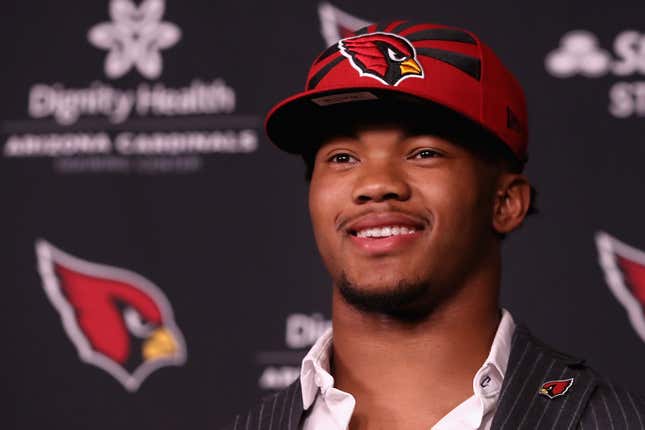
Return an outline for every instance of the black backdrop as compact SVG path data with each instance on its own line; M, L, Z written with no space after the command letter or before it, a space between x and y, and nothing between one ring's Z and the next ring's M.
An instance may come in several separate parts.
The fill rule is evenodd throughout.
M642 307L620 291L638 291L638 276L630 278L605 260L609 285L600 263L595 236L601 230L639 249L645 249L642 201L645 99L645 46L642 2L522 2L335 0L334 5L307 1L251 2L98 0L73 2L3 2L0 30L2 52L0 112L3 153L0 159L2 311L1 321L3 422L16 429L215 428L258 397L287 383L296 374L298 360L329 318L329 280L315 250L306 208L306 186L300 161L270 146L260 129L264 113L277 99L301 89L310 62L326 44L320 22L329 30L355 23L345 12L361 20L422 19L473 29L493 48L526 87L531 121L529 175L540 192L540 213L507 240L504 251L503 304L550 344L587 359L601 372L638 392L643 383ZM81 260L125 269L151 280L169 301L179 333L185 340L185 363L157 368L135 389L127 390L109 371L79 359L79 350L61 321L61 309L46 291L47 258L38 259L34 246L39 239ZM109 46L119 47L119 28L137 29L158 47L147 54L134 50L111 59L118 73L104 69ZM119 117L112 109L110 93L139 104ZM91 42L88 32L103 22L99 35L105 46ZM96 267L76 261L73 271ZM629 250L631 260L643 261L639 252ZM632 321L622 304L632 305ZM156 87L156 96L140 95Z

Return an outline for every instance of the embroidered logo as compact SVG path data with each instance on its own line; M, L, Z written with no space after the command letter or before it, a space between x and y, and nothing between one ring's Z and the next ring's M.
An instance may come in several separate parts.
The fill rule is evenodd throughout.
M553 399L557 397L562 396L566 394L573 384L575 378L568 378L570 379L558 380L554 380L543 383L539 390L539 394L548 397L549 399Z
M353 68L357 70L361 76L368 76L390 86L397 86L402 80L412 77L423 78L424 74L422 67L417 61L415 48L406 38L391 33L375 32L368 34L343 39L338 42L338 47L342 55L348 58Z

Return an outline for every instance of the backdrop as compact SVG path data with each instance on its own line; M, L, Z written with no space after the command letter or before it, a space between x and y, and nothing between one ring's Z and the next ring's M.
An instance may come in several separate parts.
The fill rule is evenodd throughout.
M302 88L310 62L324 48L363 23L409 17L473 29L492 47L526 87L531 123L529 176L538 189L541 212L505 242L502 303L550 345L585 358L600 372L638 392L643 385L645 272L643 216L645 81L645 7L639 0L592 4L587 1L500 2L403 0L334 0L334 4L292 0L283 2L143 0L76 0L63 2L3 2L0 30L2 53L0 154L2 311L0 317L3 423L14 429L216 428L267 392L283 387L297 376L299 359L329 322L330 282L316 254L306 207L307 189L300 160L277 151L266 139L261 128L264 114L275 101Z

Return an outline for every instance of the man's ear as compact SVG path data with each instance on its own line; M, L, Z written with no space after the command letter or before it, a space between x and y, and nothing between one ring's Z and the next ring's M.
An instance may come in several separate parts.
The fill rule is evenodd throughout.
M528 180L524 175L511 173L503 173L499 178L495 195L495 201L493 207L493 227L496 232L502 234L509 233L519 227L525 218L530 206L531 190L530 184Z

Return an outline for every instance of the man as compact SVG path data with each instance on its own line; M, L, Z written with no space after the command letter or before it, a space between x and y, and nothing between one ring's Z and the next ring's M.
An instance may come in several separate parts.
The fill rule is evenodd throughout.
M321 337L303 360L300 378L286 390L268 398L233 420L232 429L298 429L310 430L357 429L592 429L645 429L645 402L601 379L581 361L557 352L537 341L498 304L501 267L500 249L505 235L518 228L532 209L533 191L522 171L527 155L527 118L523 90L491 50L472 33L451 27L399 21L364 28L323 52L311 67L305 91L276 105L266 119L267 134L280 149L303 155L310 176L309 207L317 246L333 281L332 330Z

